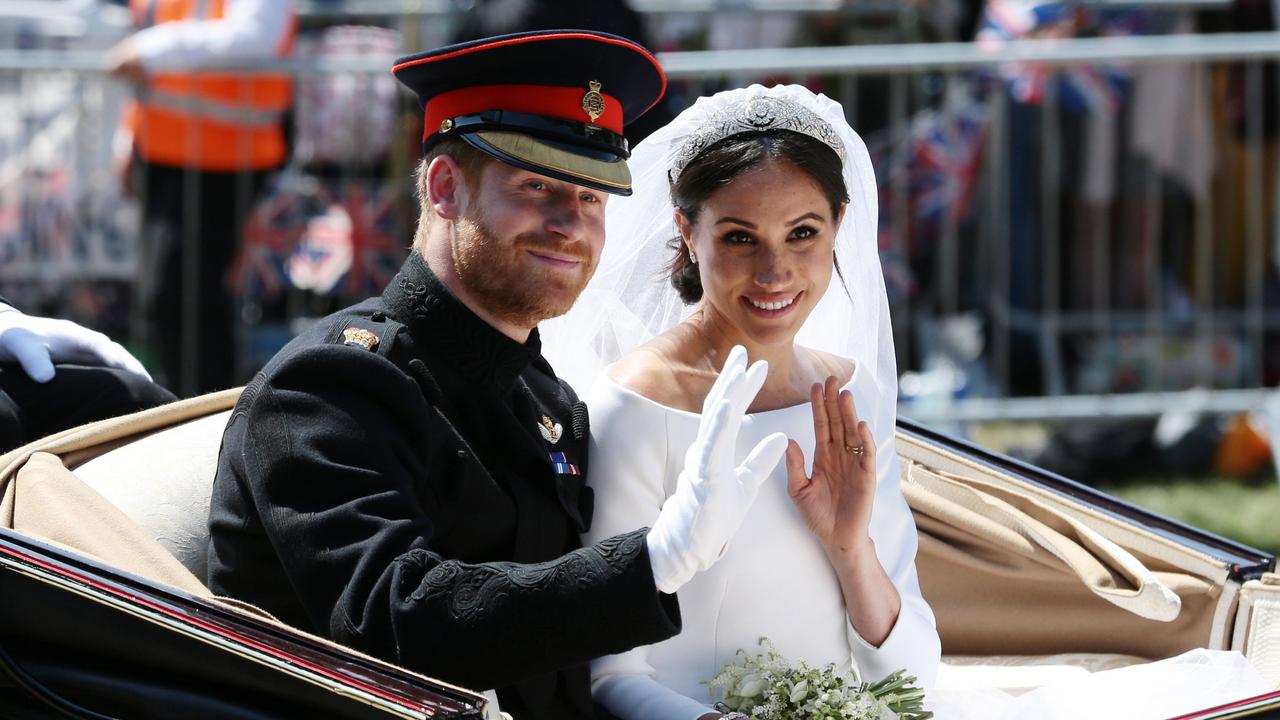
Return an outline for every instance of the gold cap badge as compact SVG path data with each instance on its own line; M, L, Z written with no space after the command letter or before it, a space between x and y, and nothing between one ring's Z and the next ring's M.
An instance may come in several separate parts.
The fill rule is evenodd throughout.
M362 328L348 327L342 332L344 345L361 347L369 351L373 351L377 346L379 342L378 336L368 330Z
M593 122L605 112L605 101L603 96L600 92L602 85L600 82L593 80L589 82L589 89L584 95L582 99L582 108Z

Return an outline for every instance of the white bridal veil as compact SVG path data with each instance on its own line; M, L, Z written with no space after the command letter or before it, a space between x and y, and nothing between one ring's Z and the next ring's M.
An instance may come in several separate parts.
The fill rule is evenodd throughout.
M832 283L795 340L802 345L856 359L875 379L888 409L896 405L896 366L887 298L877 247L877 190L871 162L864 143L846 121L843 108L833 100L797 85L766 87L755 85L702 98L636 147L629 162L633 178L633 196L609 199L606 214L606 242L597 272L569 314L540 324L543 352L559 376L569 381L583 398L607 365L687 317L694 306L684 305L669 282L666 267L673 255L668 243L678 236L667 173L687 138L719 113L755 97L768 96L798 103L829 123L844 144L846 155L843 171L850 201L834 245L843 280L833 273Z

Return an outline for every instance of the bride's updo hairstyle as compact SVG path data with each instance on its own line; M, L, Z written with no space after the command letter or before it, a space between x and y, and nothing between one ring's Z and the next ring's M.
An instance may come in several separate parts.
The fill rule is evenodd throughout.
M730 185L740 175L768 161L786 161L809 175L819 187L831 206L832 220L839 216L841 205L848 202L848 193L843 176L843 161L831 145L810 135L783 129L772 129L759 132L748 132L731 135L708 146L687 163L671 183L672 204L681 211L692 226L696 226L705 202L715 192ZM690 262L688 249L679 235L668 243L675 255L669 265L671 283L685 304L693 304L701 299L703 292L697 264Z

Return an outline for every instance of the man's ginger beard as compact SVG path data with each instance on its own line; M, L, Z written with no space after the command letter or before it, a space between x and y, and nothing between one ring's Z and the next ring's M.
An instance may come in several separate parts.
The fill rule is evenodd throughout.
M509 240L502 239L493 229L482 212L476 211L453 222L451 246L455 270L466 292L489 313L502 320L521 327L533 327L543 320L563 315L570 309L593 274L599 257L590 257L584 246L544 234L525 233ZM576 277L538 265L537 261L528 257L526 250L537 248L584 260Z

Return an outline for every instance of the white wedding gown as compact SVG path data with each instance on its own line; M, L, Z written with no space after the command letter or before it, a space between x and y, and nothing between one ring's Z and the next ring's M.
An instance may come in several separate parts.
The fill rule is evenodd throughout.
M1090 673L1078 668L1076 673L1067 672L1030 691L1017 696L996 690L966 689L947 679L948 671L955 669L944 664L929 706L938 720L1061 720L1167 720L1273 691L1276 684L1267 682L1240 652L1196 649L1172 658Z
M742 649L754 654L759 637L766 635L789 660L856 669L866 679L878 679L902 667L918 677L937 720L995 720L1103 718L1162 720L1274 690L1238 652L1195 650L1171 659L1090 673L1079 667L1058 667L1038 689L1018 695L985 688L981 668L939 666L939 642L930 608L922 597L914 564L917 545L915 524L901 491L891 423L877 401L880 396L868 375L857 371L846 386L852 390L859 417L870 423L878 448L878 482L871 530L880 560L902 597L902 609L895 628L878 649L859 638L847 620L840 588L820 545L804 525L788 495L784 463L772 473L723 557L710 570L700 573L679 591L683 631L666 642L599 659L592 664L593 697L622 720L691 720L711 710L712 697L703 682L712 677ZM672 493L686 450L697 433L699 415L661 405L602 377L588 395L592 440L590 476L595 492L595 517L585 541L591 542L653 523L665 498ZM807 404L745 416L738 441L738 460L766 435L780 430L799 442L811 463L813 435L811 407Z
M710 569L695 576L679 593L683 632L665 642L597 660L592 667L594 697L620 718L694 719L709 711L712 699L702 682L712 677L742 649L755 653L760 636L767 636L784 656L820 667L830 662L845 670L853 666L866 678L877 679L903 667L930 687L939 661L939 643L931 610L922 597L914 564L917 544L915 523L900 489L900 468L894 448L892 416L879 407L880 394L868 373L856 371L848 383L860 418L868 421L877 440L878 480L871 530L880 561L903 598L899 621L879 649L864 642L848 623L840 587L820 544L809 532L788 496L785 463L778 463L723 557ZM592 440L590 476L595 492L595 514L587 542L652 524L665 498L672 493L688 447L697 433L699 415L666 407L603 378L594 384L589 398ZM807 404L745 416L737 445L739 462L764 436L780 431L799 442L811 464L814 441L811 407Z

